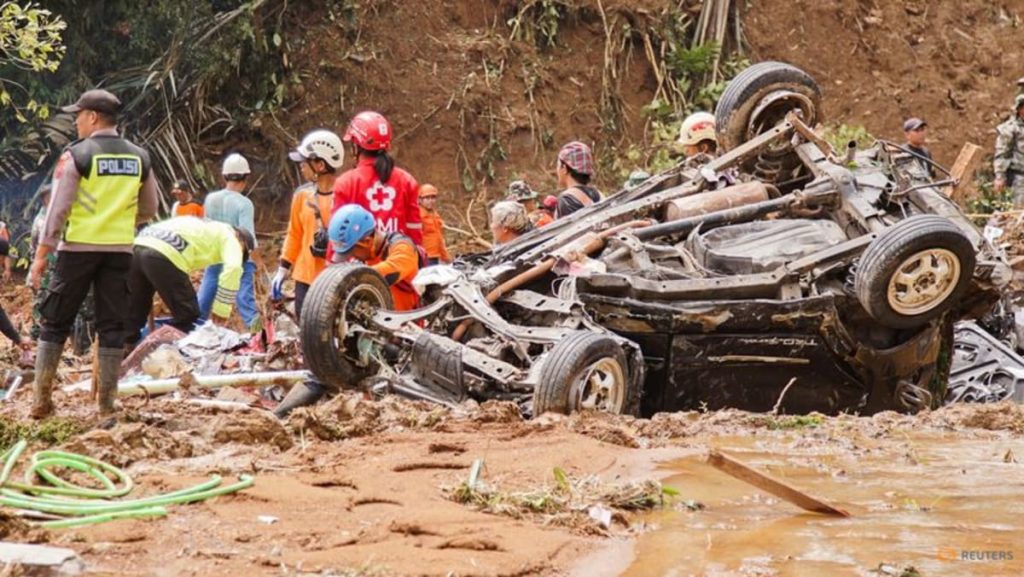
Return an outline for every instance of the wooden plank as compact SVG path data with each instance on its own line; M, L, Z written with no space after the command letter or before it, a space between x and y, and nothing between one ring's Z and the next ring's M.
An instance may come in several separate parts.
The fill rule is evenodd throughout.
M982 160L983 156L981 147L972 143L965 143L960 152L951 170L951 177L956 180L956 184L946 187L943 192L962 206L973 197L976 190L973 181L974 174Z
M708 457L708 463L723 472L737 479L748 483L761 490L776 496L808 511L829 515L849 517L850 513L807 494L769 475L756 470L725 454L712 450Z

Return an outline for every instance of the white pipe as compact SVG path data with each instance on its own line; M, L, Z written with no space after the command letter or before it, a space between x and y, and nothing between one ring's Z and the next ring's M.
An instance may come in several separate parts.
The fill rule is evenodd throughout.
M182 379L188 381L190 386L210 389L234 386L244 386L261 387L277 385L288 385L303 381L310 378L310 372L303 370L293 371L214 375L188 375L182 377L118 384L118 395L122 397L147 394L152 395L163 394L179 389Z

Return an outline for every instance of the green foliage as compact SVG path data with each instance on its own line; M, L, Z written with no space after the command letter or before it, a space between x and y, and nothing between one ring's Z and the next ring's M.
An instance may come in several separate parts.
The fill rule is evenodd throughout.
M837 154L841 154L845 152L850 141L855 141L859 148L866 148L872 146L876 140L874 136L870 134L864 126L860 125L851 125L841 124L839 125L825 125L822 135Z
M967 212L973 214L989 214L1011 210L1013 206L1013 193L1009 186L1000 193L996 193L993 186L994 174L990 156L975 174L975 183L979 192L967 202Z
M0 418L0 451L8 449L20 440L24 439L30 442L39 442L48 445L59 445L69 440L83 431L83 426L79 420L68 418L55 417L41 421L21 421L9 418Z
M49 116L49 106L34 99L32 92L14 79L15 72L27 73L56 72L66 50L61 37L67 24L58 16L30 2L22 5L12 1L0 2L0 111L12 114L17 121L23 123L28 122L28 115L43 121ZM11 93L11 88L21 93L16 99Z
M568 8L564 2L559 0L528 0L520 6L515 16L509 19L506 24L512 29L511 38L517 40L530 41L542 49L553 48L556 44L560 21L566 16Z
M772 430L787 430L796 429L815 428L822 425L825 421L824 415L816 413L812 413L807 415L798 415L781 417L771 416L765 417L767 427Z

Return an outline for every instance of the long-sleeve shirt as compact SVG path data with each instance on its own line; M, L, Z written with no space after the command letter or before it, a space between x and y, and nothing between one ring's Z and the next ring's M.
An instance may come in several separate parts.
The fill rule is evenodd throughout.
M446 247L443 231L444 222L438 211L430 211L421 206L420 209L420 214L423 227L423 240L422 245L427 254L428 258L436 258L443 262L451 262L452 259Z
M387 182L381 183L374 167L375 157L360 157L357 166L340 175L335 181L333 211L347 204L357 204L365 208L375 216L378 229L385 233L400 232L412 239L418 245L422 245L422 226L418 201L419 186L414 177L400 167L395 167Z
M394 303L394 311L406 311L416 309L419 303L419 296L411 284L413 279L419 271L419 252L408 237L398 234L390 234L387 239L380 253L364 263L375 270L383 277L390 287Z
M1011 171L1016 174L1024 174L1024 121L1016 116L997 126L997 133L993 163L994 175L997 180L1007 181L1007 173Z
M326 266L326 259L314 257L309 247L314 243L314 236L319 226L328 228L333 201L333 193L319 193L314 185L308 184L297 189L292 198L288 228L282 249L281 260L287 263L292 272L291 276L295 281L311 285L314 279ZM320 213L319 223L313 207L317 207Z
M70 150L66 150L61 156L55 169L52 191L40 244L63 251L74 252L132 252L132 245L93 244L77 242L66 242L61 239L68 217L79 193L79 184L82 177L77 168ZM151 169L139 190L136 218L136 223L147 222L157 214L159 200L155 177ZM94 131L93 136L117 136L116 128L107 128Z
M241 228L248 231L255 240L256 236L254 221L254 206L250 199L235 191L224 189L207 195L203 206L205 217L210 220L229 224L234 227Z
M218 280L218 287L213 305L213 314L225 318L229 316L239 287L243 270L243 250L233 227L226 223L202 220L195 217L186 216L173 218L148 226L136 238L134 245L152 248L168 259L175 267L188 274L216 264L223 264Z

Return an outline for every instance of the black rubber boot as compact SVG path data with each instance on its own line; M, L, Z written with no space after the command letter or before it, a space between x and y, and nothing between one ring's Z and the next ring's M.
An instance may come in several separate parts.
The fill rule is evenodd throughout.
M54 411L51 394L53 383L60 362L64 344L53 343L39 340L36 353L34 382L33 387L33 404L31 416L37 419L41 419L52 415Z
M294 385L279 405L273 412L279 419L283 419L292 411L297 408L314 404L322 398L326 392L326 388L321 384L315 381L306 381Z
M123 358L123 348L98 348L97 394L99 411L101 415L111 415L115 410L115 401L121 365Z

